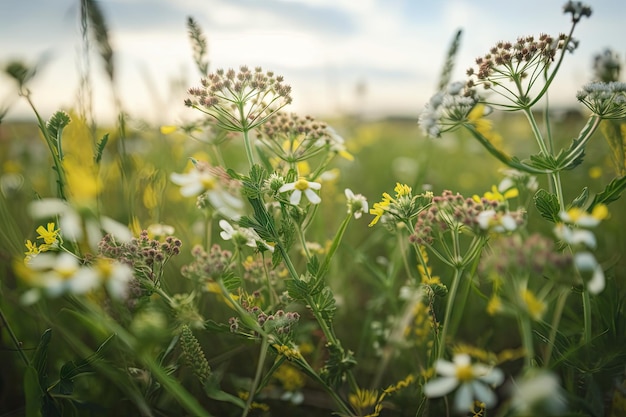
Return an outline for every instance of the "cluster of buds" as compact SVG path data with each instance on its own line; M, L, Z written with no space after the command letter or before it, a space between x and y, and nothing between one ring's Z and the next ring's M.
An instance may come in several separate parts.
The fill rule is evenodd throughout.
M424 135L435 138L440 137L442 133L448 132L454 130L462 123L466 121L469 114L478 101L475 91L462 82L455 82L448 85L446 89L438 92L428 102L421 113L418 122Z
M251 71L247 66L241 66L238 71L231 69L226 70L220 69L208 75L206 79L201 80L201 87L189 89L188 93L193 97L184 101L186 106L196 108L214 118L218 126L226 130L242 132L250 130L265 123L273 114L292 101L291 94L291 87L285 84L282 76L277 76L271 71L264 72L260 66Z
M570 253L556 251L554 241L538 234L534 234L524 239L518 235L506 236L494 241L489 250L481 259L479 266L480 275L488 276L494 274L500 277L523 274L529 274L547 276L560 274L572 267L573 259ZM567 273L562 275L571 275Z
M171 257L179 254L182 246L182 241L174 236L168 236L162 241L150 238L148 231L143 230L138 237L133 237L129 242L119 242L112 236L108 234L104 236L97 246L100 254L127 264L132 267L137 271L144 274L145 278L155 281L157 280L156 271L160 270L168 261Z
M482 198L478 201L471 198L466 198L458 193L454 194L446 189L440 196L434 196L429 207L418 214L415 226L415 231L410 238L412 243L431 245L440 233L465 227L472 231L477 235L493 232L500 233L513 231L524 222L524 211L508 211L504 202Z
M572 16L572 22L577 23L583 17L590 17L592 13L592 10L590 6L586 5L579 1L572 1L570 0L564 5L563 10L564 13L570 13Z
M294 113L279 112L276 116L260 127L259 132L259 139L279 158L289 163L295 163L309 159L325 150L337 153L345 153L344 139L325 123L319 122L309 115L302 117Z
M619 80L621 69L621 62L618 54L609 48L606 48L603 52L594 56L593 68L595 81L610 82Z
M278 335L288 334L294 325L299 321L300 315L296 312L285 312L282 310L278 310L273 314L267 314L259 310L257 317L258 324L266 330L274 332Z
M529 104L531 91L540 77L543 77L548 67L555 61L557 53L564 50L573 52L579 43L563 33L555 37L547 34L541 34L537 37L531 36L519 37L515 42L505 41L500 41L490 48L488 53L476 59L476 67L471 67L467 70L468 80L465 88L471 89L480 84L484 89L497 89L498 94L517 105L524 106ZM515 88L505 84L510 82L515 83Z
M613 81L608 83L602 82L592 82L585 85L577 94L577 99L595 114L604 119L621 119L626 117L626 83L622 82Z
M232 256L231 252L227 250L223 250L219 245L214 244L208 253L198 244L192 250L192 256L196 259L190 264L182 266L181 273L184 277L197 280L202 283L207 284L221 277L229 268Z

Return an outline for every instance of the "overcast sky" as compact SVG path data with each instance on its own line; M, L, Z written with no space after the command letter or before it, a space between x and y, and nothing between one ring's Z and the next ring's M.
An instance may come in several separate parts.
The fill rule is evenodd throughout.
M485 53L498 40L515 40L518 36L543 33L556 34L569 30L570 18L562 14L563 0L527 0L520 2L495 0L193 0L101 0L100 4L108 24L115 52L119 91L126 111L156 123L177 123L193 117L183 105L184 89L172 89L172 80L182 80L184 88L198 84L199 78L193 63L186 28L186 18L193 15L208 38L211 69L237 67L242 64L270 69L283 76L292 87L294 100L290 110L322 116L340 111L379 115L396 114L416 117L433 91L446 51L455 31L463 28L464 33L454 79L461 79L476 57ZM16 58L33 64L45 57L41 72L31 87L33 98L45 117L58 108L70 108L75 101L79 78L77 68L81 41L79 19L79 0L0 0L0 64ZM556 102L575 104L575 91L591 77L591 61L594 54L610 45L624 57L626 0L592 0L593 16L580 23L574 36L581 41L579 49L567 58L552 99ZM98 58L93 58L97 119L110 117L112 100ZM10 119L29 114L22 100L15 99L11 84L3 77L0 82L0 106L11 102ZM365 94L359 97L355 91L359 82L365 86Z

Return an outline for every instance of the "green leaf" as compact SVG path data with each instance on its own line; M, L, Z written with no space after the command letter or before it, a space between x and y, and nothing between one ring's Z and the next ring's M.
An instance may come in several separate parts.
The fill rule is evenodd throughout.
M550 155L537 154L530 156L530 161L528 165L538 169L549 170L558 170L558 165L557 161L554 157Z
M32 366L28 366L26 370L24 377L25 410L25 417L41 417L41 412L42 401L43 395L42 390L39 384L39 376L37 370Z
M584 207L587 201L589 195L587 187L584 187L580 195L575 198L571 203L571 207L575 207L580 208Z
M96 163L100 163L103 153L105 147L107 143L109 138L109 134L107 132L97 144L96 147L94 159Z
M626 176L622 176L614 179L607 185L603 191L595 196L590 206L587 210L590 211L598 204L608 204L620 198L622 192L626 187Z
M310 290L309 283L308 283L301 279L288 279L285 283L288 293L290 297L296 300L304 300L309 294Z
M57 153L61 154L60 144L63 130L71 121L70 116L66 112L62 111L56 111L51 117L46 124L46 128L49 134L51 140L54 140L54 144L56 148Z
M310 275L315 276L316 276L319 270L320 265L318 260L317 257L313 256L307 264L307 270Z
M336 304L334 296L331 289L326 285L321 291L314 295L313 301L316 305L317 309L322 313L322 315L329 325L330 325L335 313L336 309Z
M37 372L38 376L38 380L41 387L45 387L47 384L47 354L52 333L51 329L45 330L40 339L40 341L37 347L32 361L32 365Z
M219 378L221 378L220 373L215 373L210 375L206 382L204 384L204 390L207 397L218 401L227 402L235 405L241 408L241 409L245 409L246 403L240 398L226 392L221 389L220 384Z
M560 206L556 195L550 193L545 190L541 189L534 195L534 200L535 206L540 213L543 218L549 221L554 222L558 222L560 209Z
M229 273L222 277L223 282L224 286L229 293L233 293L239 288L242 286L242 282L241 278L231 273Z

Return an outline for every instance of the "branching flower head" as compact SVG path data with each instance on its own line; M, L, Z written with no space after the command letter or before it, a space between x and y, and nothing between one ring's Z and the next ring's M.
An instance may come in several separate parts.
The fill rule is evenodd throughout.
M604 51L594 56L593 67L595 81L604 82L606 83L618 81L620 76L621 68L621 61L619 55L610 48L606 48Z
M477 102L477 98L473 90L466 88L462 82L450 83L446 90L436 93L428 102L421 113L418 122L422 130L423 134L432 137L440 137L442 133L452 131L457 128L466 121L469 114Z
M442 376L427 382L424 386L424 394L428 397L439 397L444 396L458 388L454 402L454 408L459 412L466 412L472 409L474 400L478 400L484 403L487 408L495 405L497 399L491 388L502 384L505 376L501 370L480 363L472 364L470 356L466 354L454 354L453 363L439 358L435 363L435 372Z
M563 12L572 14L572 22L576 23L583 17L590 17L592 13L591 7L579 1L573 1L569 0L563 7Z
M206 79L201 80L201 87L189 89L188 93L192 97L184 101L186 105L200 110L215 119L218 125L225 130L242 132L251 130L264 123L283 107L291 102L291 87L285 84L282 76L277 76L271 71L264 72L259 66L252 70L245 66L241 66L238 71L231 69L226 70L220 69L208 75Z
M542 34L537 37L533 36L519 37L515 42L505 41L500 41L490 48L488 53L476 59L476 66L467 70L468 79L466 88L473 88L480 86L487 90L491 90L504 99L511 102L513 107L525 107L533 100L537 100L539 97L531 98L532 90L540 84L536 83L543 77L548 68L555 60L558 52L564 50L573 51L578 43L563 34L554 37L546 34ZM512 105L505 105L506 108Z
M626 83L622 82L612 81L607 83L603 82L592 82L585 85L577 94L577 99L589 109L593 113L604 119L620 119L626 117Z

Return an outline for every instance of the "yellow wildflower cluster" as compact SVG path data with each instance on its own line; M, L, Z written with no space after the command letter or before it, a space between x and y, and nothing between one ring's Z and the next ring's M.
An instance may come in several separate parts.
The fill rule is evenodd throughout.
M35 243L28 239L25 244L26 248L25 257L26 261L33 256L49 250L54 247L58 246L59 242L59 236L60 230L55 228L55 222L49 222L46 227L40 226L35 230L38 234ZM44 242L37 245L37 240L41 240Z
M273 375L274 378L279 381L282 387L285 391L294 392L300 390L305 384L305 379L302 373L292 365L287 362L283 362Z
M272 346L276 349L277 353L284 356L288 359L290 360L297 359L301 357L301 355L298 349L297 348L293 348L283 344L279 345L280 344L273 344Z
M382 393L378 394L376 390L363 389L357 388L356 393L349 394L348 399L349 402L358 416L367 417L375 417L379 416L383 409L383 401L387 395L393 394L399 390L407 387L415 381L415 377L410 374L404 379L399 381L395 384L393 384L382 390ZM366 414L368 409L373 409L371 413Z
M391 203L395 203L397 199L402 197L411 196L412 188L405 184L396 183L394 190L396 194L395 199L387 193L382 194L383 198L380 202L374 203L372 209L370 209L369 213L375 216L368 226L371 227L376 224L385 213L389 210Z

